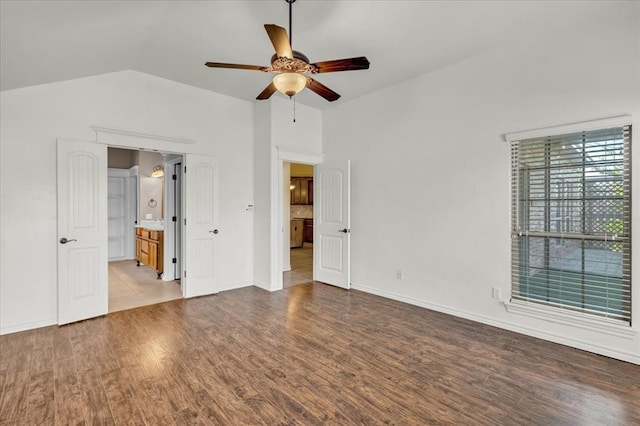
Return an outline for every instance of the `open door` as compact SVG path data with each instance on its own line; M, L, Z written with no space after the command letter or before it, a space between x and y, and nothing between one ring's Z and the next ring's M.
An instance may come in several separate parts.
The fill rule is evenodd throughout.
M62 140L57 141L57 169L58 275L58 324L64 324L106 314L108 310L108 280L107 265L108 261L107 232L107 147L96 143Z
M182 278L184 285L184 298L213 294L219 291L215 279L215 267L214 263L215 241L219 231L217 227L217 175L214 157L186 154L184 158L185 162L184 177L185 187L184 198L186 203L185 232L184 273Z
M314 222L314 280L348 289L350 288L350 160L344 160L316 165L314 182L315 190L314 198L317 206Z

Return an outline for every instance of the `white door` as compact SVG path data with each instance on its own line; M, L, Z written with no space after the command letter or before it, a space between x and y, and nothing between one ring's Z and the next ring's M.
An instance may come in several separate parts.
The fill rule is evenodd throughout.
M184 286L184 297L192 297L216 293L218 289L215 279L215 267L214 263L215 243L220 231L217 228L217 179L215 159L207 156L186 154L184 163L185 167L183 179L185 184L184 198L186 206L185 242L183 282Z
M315 212L314 225L314 280L344 288L350 288L350 160L344 160L335 162L323 163L315 166L314 191L314 200L317 207Z
M128 228L128 171L116 169L108 169L108 257L109 261L122 260L127 259L127 238L134 238L129 235Z
M58 324L64 324L106 314L108 310L108 292L107 269L108 252L107 239L107 146L86 142L58 140L57 153L58 280Z

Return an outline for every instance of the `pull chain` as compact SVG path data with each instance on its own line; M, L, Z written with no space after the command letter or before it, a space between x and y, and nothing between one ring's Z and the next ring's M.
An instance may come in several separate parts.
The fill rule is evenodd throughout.
M296 100L294 95L293 100L293 123L297 122L296 121Z

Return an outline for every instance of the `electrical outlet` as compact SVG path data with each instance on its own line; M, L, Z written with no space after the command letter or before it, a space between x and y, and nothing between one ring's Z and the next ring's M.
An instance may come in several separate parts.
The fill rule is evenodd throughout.
M404 279L404 271L402 270L397 270L396 274L396 278L399 279Z
M492 297L495 299L500 299L501 297L501 289L496 287L493 287L492 290Z

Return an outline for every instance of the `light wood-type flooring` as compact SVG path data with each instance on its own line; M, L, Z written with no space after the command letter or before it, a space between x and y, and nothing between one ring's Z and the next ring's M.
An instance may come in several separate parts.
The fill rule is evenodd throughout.
M283 272L283 287L286 288L297 285L310 282L313 280L313 244L308 242L304 242L303 247L290 249L290 257L291 271Z
M619 361L353 290L349 291L312 282L271 293L251 286L212 296L178 300L115 313L62 327L50 327L0 336L0 424L51 425L87 424L208 425L375 425L382 424L413 425L442 424L465 425L640 425L640 366Z
M182 297L180 281L164 281L157 278L156 271L144 265L138 267L135 260L109 262L108 273L109 296L108 307L110 313L122 310L174 300Z

